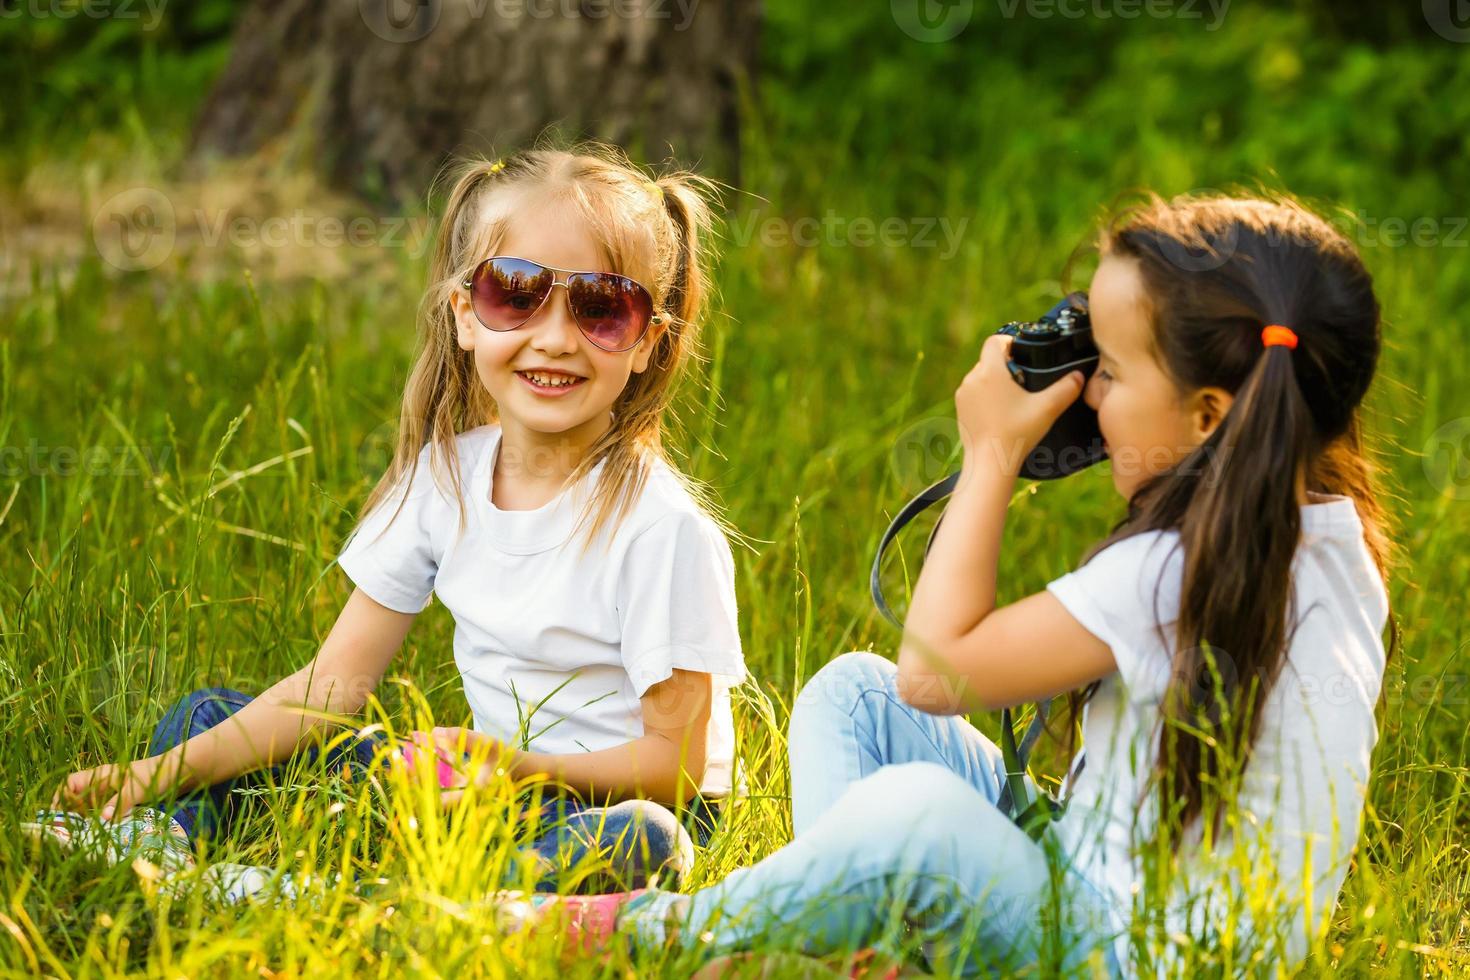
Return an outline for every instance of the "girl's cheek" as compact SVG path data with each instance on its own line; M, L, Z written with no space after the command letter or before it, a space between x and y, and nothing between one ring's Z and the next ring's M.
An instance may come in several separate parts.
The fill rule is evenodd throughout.
M1086 382L1082 400L1095 412L1099 411L1102 400L1103 388L1104 383L1094 375Z
M1113 441L1109 435L1112 425L1112 404L1106 399L1101 399L1095 409L1097 414L1099 427L1105 440L1111 443Z

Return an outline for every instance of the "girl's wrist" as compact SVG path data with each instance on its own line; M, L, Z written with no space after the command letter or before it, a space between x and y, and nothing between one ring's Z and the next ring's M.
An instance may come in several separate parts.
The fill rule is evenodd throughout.
M469 764L460 771L464 779L470 784L481 786L489 784L497 772L504 772L513 780L518 780L524 777L528 768L522 760L523 756L531 755L505 747L496 755L492 755L478 763L471 763L467 756L464 761Z
M171 787L167 772L164 765L168 751L157 755L135 760L127 765L123 784L141 801L151 799L166 794Z
M955 497L965 496L973 493L977 490L992 487L1000 487L1008 491L1019 478L1019 459L1014 467L1003 462L990 453L981 451L979 452L967 452L962 459L961 474L955 490Z
M1018 478L1023 463L1028 454L1024 439L993 433L979 433L970 438L962 440L962 469L1008 474Z
M492 759L491 765L505 770L513 780L520 780L532 775L545 774L549 771L547 754L515 749L506 745L502 750L498 763Z
M197 773L199 762L196 758L191 765L186 759L185 749L189 743L185 742L174 746L159 755L142 760L141 764L150 766L150 771L143 774L154 786L157 793L166 793L172 790L182 791L197 788L198 780L194 778Z

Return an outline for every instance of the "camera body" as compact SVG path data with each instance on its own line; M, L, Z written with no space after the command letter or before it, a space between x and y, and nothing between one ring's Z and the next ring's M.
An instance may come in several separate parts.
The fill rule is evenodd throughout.
M1089 380L1100 357L1093 341L1086 294L1074 291L1035 321L1006 323L996 331L1014 337L1007 366L1014 380L1029 391L1040 391L1078 369ZM1096 414L1080 396L1064 412L1023 462L1021 476L1029 479L1048 480L1067 476L1107 458Z

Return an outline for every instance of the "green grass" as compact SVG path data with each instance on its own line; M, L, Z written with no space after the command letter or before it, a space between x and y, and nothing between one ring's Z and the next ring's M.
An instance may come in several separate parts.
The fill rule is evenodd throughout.
M1060 292L1059 271L1102 205L1130 186L1170 192L1256 181L1345 207L1380 290L1388 341L1369 411L1406 558L1390 589L1406 642L1387 676L1364 831L1330 937L1305 972L1413 976L1470 969L1464 661L1470 544L1464 449L1470 373L1461 314L1470 299L1465 196L1470 109L1444 96L1467 82L1464 48L1436 39L1378 47L1326 37L1309 17L1237 6L1217 33L1186 24L983 22L949 44L918 44L896 31L885 9L820 16L805 5L771 5L765 69L744 134L743 194L732 198L708 366L681 404L681 439L691 472L712 482L755 550L737 550L742 637L757 682L737 705L742 761L753 785L698 861L696 886L758 859L790 839L783 725L800 682L836 653L862 647L891 652L894 635L872 611L864 583L875 540L893 509L947 464L923 438L944 431L954 388L995 324L1041 311ZM379 474L411 348L423 260L411 247L204 249L183 245L154 270L120 273L89 246L90 215L112 192L142 183L165 191L183 215L206 197L173 169L187 112L147 119L121 110L113 129L67 128L7 159L18 179L7 206L52 234L9 241L0 310L0 698L0 894L0 971L67 975L393 972L552 975L561 972L544 940L488 942L490 915L473 901L486 882L514 872L508 832L472 844L448 836L420 795L395 796L387 822L334 786L303 780L265 797L226 848L237 858L305 868L375 867L394 889L362 901L322 888L319 907L219 915L196 903L153 916L132 872L36 855L13 831L68 770L135 755L166 704L202 683L260 690L313 655L351 588L332 563L362 497ZM1011 512L1000 575L1002 602L1027 595L1070 568L1122 511L1104 468L1021 495ZM453 622L438 604L422 615L380 695L390 718L415 720L411 684L440 723L468 720L449 653ZM933 221L939 246L858 244L843 231L808 247L750 232L827 216L899 220L914 234ZM1433 219L1434 242L1394 244L1380 233L1385 219ZM1438 469L1436 433L1458 438L1459 485ZM273 187L255 207L290 216L295 198ZM1214 951L1199 949L1193 974L1232 972ZM620 976L630 965L617 958L573 971ZM678 975L687 962L651 959L637 969ZM964 227L950 255L936 226ZM100 453L90 469L59 450ZM1040 772L1060 775L1062 761L1042 753Z

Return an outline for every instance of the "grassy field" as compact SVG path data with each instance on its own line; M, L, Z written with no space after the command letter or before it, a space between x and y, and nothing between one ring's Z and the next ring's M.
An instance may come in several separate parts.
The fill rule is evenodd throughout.
M891 509L945 469L953 389L996 324L1040 312L1062 291L1061 269L1109 200L1136 186L1168 193L1242 185L1289 189L1329 209L1361 246L1385 307L1387 344L1369 415L1404 557L1390 588L1406 644L1388 672L1362 841L1330 935L1306 974L1457 975L1470 969L1470 851L1466 847L1466 595L1470 593L1470 366L1463 310L1470 306L1470 105L1450 94L1470 86L1467 47L1427 31L1367 38L1336 34L1311 12L1274 12L1239 1L1212 30L1201 21L1014 18L983 12L955 39L931 44L904 33L883 4L837 14L813 3L771 4L760 87L751 92L739 193L730 194L708 363L684 393L679 434L689 470L712 483L753 548L737 550L742 637L756 683L741 695L737 720L751 796L730 809L691 884L714 880L790 839L783 733L788 706L805 676L845 649L892 650L894 635L871 609L864 584L873 547ZM366 899L323 885L302 909L218 913L195 900L154 915L133 872L35 854L14 831L70 769L135 756L167 703L203 683L260 690L313 655L351 588L333 562L359 503L385 465L424 267L422 213L370 211L273 162L198 179L178 169L198 79L220 62L217 40L201 55L163 46L103 48L131 81L111 87L90 76L5 117L4 277L0 284L0 798L0 972L67 975L564 974L542 939L499 941L474 897L511 868L512 837L497 820L448 833L422 793L396 795L387 820L337 786L303 778L265 795L219 857L316 872L369 867L392 883ZM1001 601L1027 595L1066 570L1122 513L1105 468L1022 492L1012 510L1002 562ZM390 719L467 721L450 650L453 621L438 604L422 615L380 696ZM172 210L172 246L139 260L100 221L121 192ZM576 974L679 973L687 962L614 959L573 970ZM1237 952L1197 949L1194 975L1242 973ZM356 218L367 223L361 243L331 245L323 229ZM55 49L32 67L81 71ZM242 230L218 235L222 217L243 216ZM5 22L0 41L14 49L21 27ZM1042 753L1039 772L1060 775L1063 763Z

